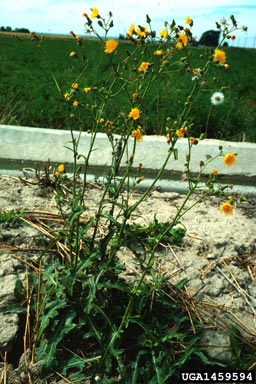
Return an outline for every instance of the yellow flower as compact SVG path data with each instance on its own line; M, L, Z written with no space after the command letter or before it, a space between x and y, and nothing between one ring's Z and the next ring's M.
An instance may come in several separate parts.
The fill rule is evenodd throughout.
M63 164L62 164L58 166L58 172L64 172L65 168Z
M148 33L148 31L146 27L142 26L141 29L139 26L136 30L137 35L141 38L147 35Z
M81 37L78 35L75 37L77 41L81 41Z
M218 174L218 170L217 169L213 169L212 172L215 176L216 175Z
M70 52L70 55L68 56L73 57L77 55L75 51Z
M79 102L78 101L74 101L73 104L73 106L78 106L79 104Z
M84 92L87 93L92 89L89 87L86 88L84 88Z
M104 118L100 118L99 121L100 124L104 123Z
M162 56L163 55L163 51L161 50L157 50L153 53L158 56Z
M136 138L136 141L139 142L143 140L143 134L142 136L141 132L139 128L137 130L133 130L131 134L132 134L132 137Z
M220 64L224 64L226 61L226 54L223 50L217 49L216 48L213 55L214 61L219 61Z
M105 52L108 53L112 53L117 48L118 42L118 41L114 39L110 39L105 42Z
M189 15L185 20L185 23L189 25L193 24L192 23L192 21Z
M64 98L67 100L65 101L69 101L71 98L71 96L67 91L64 95Z
M128 117L133 118L133 120L137 120L140 116L140 110L137 108L132 108L131 112L129 113Z
M97 17L98 15L98 9L96 7L92 7L94 8L91 8L92 13L90 17L91 19Z
M70 118L75 118L75 116L72 112L72 114L70 114Z
M224 212L226 214L231 214L233 213L233 209L231 204L229 203L223 203L220 208L222 212Z
M78 89L78 84L77 83L73 83L72 86L73 89Z
M129 29L129 35L132 36L134 34L135 30L135 25L133 24L132 23Z
M179 137L184 137L184 133L185 133L183 129L180 129L176 130L176 135Z
M146 71L147 70L150 63L148 62L142 62L139 68L144 71Z
M176 44L176 48L181 49L186 46L187 46L188 40L188 39L185 33L182 32L177 39L179 41Z
M167 29L164 28L160 33L160 37L164 39L168 36L168 34Z
M236 161L235 153L231 152L233 153L226 154L223 161L224 161L225 165L229 166L233 165Z

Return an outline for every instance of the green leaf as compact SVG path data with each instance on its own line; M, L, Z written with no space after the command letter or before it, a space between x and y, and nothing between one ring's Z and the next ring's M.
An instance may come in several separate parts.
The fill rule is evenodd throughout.
M173 151L174 155L174 159L177 160L178 160L178 149L176 148L175 147Z
M25 292L23 284L21 280L17 279L15 284L14 295L18 303L20 303L24 301L25 293L23 292Z
M118 222L117 221L112 215L108 214L102 214L101 216L106 218L112 222L118 229L121 227L121 224Z
M187 350L183 356L182 354L182 356L177 362L173 364L173 368L175 366L182 367L185 363L187 360L196 349L194 348L190 348L192 349Z
M40 320L40 327L37 336L37 340L40 340L41 336L48 326L50 322L50 319L52 319L58 316L59 315L58 310L66 305L66 301L64 299L60 301L58 300L57 300L53 303L54 307L49 310L46 314L44 314Z
M240 331L232 324L230 324L228 328L229 328L229 330L230 344L233 355L238 359L240 358L242 350L239 344L239 338L241 335Z
M77 212L75 212L70 221L71 226L72 225L74 221L76 218L76 217L80 216L83 212L83 209Z
M0 312L4 314L11 313L27 313L27 308L23 307L22 307L19 305L11 305L10 307L6 308L5 308Z
M202 351L196 351L195 349L194 354L198 356L204 364L211 365L219 365L219 366L227 368L227 365L216 361L212 361L207 358Z
M64 313L60 315L56 323L54 328L52 329L50 333L46 333L43 346L44 346L43 351L42 349L40 359L42 359L44 368L48 370L53 367L56 363L56 358L57 346L70 331L74 329L76 325L72 323L73 320L76 315L77 314L70 310L68 313ZM40 348L39 350L38 352L40 352Z
M176 287L180 289L184 287L183 286L187 283L189 279L187 278L182 279L180 282L179 281L176 285Z

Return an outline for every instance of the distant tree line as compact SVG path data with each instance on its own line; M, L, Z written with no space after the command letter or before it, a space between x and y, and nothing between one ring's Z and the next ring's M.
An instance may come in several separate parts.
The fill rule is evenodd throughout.
M210 30L205 32L204 32L198 42L194 40L191 45L194 46L199 46L197 45L203 46L216 47L218 44L220 33L220 31ZM1 25L0 31L3 32L25 33L30 33L30 31L26 28L15 28L14 30L9 26L5 27ZM124 40L125 38L124 34L119 34L119 40ZM227 43L224 44L227 45Z
M14 30L9 26L3 27L5 26L1 26L0 31L3 32L8 32L23 33L30 33L30 31L26 28L15 28Z

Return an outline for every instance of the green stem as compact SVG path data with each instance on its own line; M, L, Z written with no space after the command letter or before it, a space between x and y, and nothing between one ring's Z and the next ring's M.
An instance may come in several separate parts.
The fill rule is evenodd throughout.
M158 180L162 174L169 159L173 152L177 139L175 139L172 146L169 150L165 160L163 164L156 177L151 184L143 194L139 200L130 207L127 213L127 215L129 218L131 214L136 208L145 198L151 190Z

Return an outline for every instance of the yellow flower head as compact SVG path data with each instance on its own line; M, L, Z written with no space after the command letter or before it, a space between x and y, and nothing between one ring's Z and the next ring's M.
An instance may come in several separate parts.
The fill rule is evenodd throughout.
M104 118L100 118L99 121L100 124L103 124L104 122Z
M78 89L78 84L77 83L73 83L72 86L73 89Z
M236 161L235 153L231 152L233 153L226 154L223 161L224 161L225 165L229 166L233 165Z
M164 28L160 33L160 37L164 39L168 36L168 34L167 29Z
M75 51L70 52L70 55L68 56L73 57L77 55Z
M73 106L78 106L79 104L79 102L78 101L74 101L73 104Z
M226 54L223 50L217 49L216 48L213 55L214 61L219 61L220 64L225 64L226 60Z
M186 47L188 42L188 39L185 33L183 32L181 33L180 33L178 38L176 39L178 40L176 44L176 48L181 49L184 47Z
M218 174L218 170L217 169L213 169L212 172L215 176L216 175Z
M180 129L176 130L176 135L179 137L184 137L184 133L185 133L184 129Z
M62 164L58 166L58 172L64 172L65 168L63 164Z
M110 39L105 42L105 52L108 53L112 53L117 48L118 42L118 41L114 39Z
M64 95L65 100L68 101L71 99L71 96L67 91Z
M139 26L136 30L137 35L141 38L147 35L148 33L148 31L146 27L142 26L141 29Z
M92 13L90 17L92 19L98 16L98 9L96 7L92 7L94 8L91 8Z
M185 23L189 25L191 25L193 21L191 19L189 15L185 20Z
M134 34L135 30L135 25L133 24L132 23L129 29L129 35L132 36Z
M135 120L139 119L140 115L140 110L137 108L132 108L130 113L129 113L128 117L133 118L133 120Z
M139 68L144 71L146 71L147 70L150 63L148 62L142 62Z
M231 204L229 203L223 203L220 208L222 212L224 212L226 214L231 214L233 213L233 209Z
M78 35L75 37L77 41L81 41L81 37Z
M141 132L139 128L137 130L133 130L131 134L132 134L132 137L136 138L136 141L139 142L143 140L143 134L142 136Z
M86 88L84 88L84 92L87 93L92 89L88 87Z
M153 53L158 56L162 56L163 55L163 51L161 50L157 50Z

